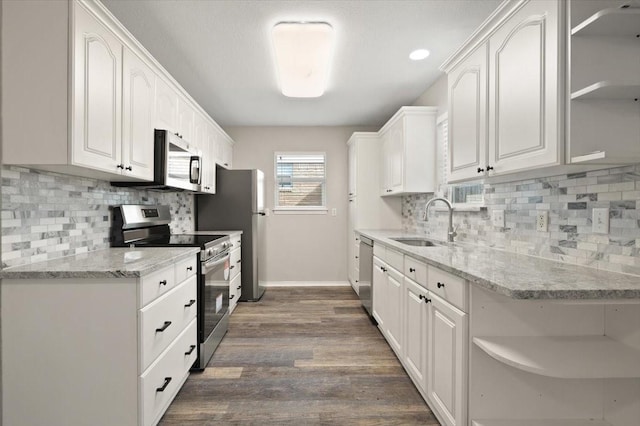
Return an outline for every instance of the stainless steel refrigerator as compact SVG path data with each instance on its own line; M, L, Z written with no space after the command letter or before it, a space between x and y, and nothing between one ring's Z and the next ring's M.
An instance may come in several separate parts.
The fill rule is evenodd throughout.
M264 286L261 285L260 278L259 250L263 243L263 222L265 214L264 209L264 173L258 169L248 170L230 170L218 168L216 178L216 195L197 195L195 200L196 206L196 231L212 231L239 230L243 231L241 239L241 282L242 288L240 301L258 301L264 293Z

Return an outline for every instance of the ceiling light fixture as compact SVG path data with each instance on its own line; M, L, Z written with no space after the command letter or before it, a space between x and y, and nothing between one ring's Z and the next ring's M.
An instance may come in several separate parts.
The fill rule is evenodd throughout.
M305 98L322 96L326 87L333 48L334 35L332 26L325 22L282 22L275 25L272 32L272 36L278 75L282 93L288 97L296 97Z
M419 49L412 51L409 56L410 59L416 61L422 60L428 57L430 54L429 50L423 49Z

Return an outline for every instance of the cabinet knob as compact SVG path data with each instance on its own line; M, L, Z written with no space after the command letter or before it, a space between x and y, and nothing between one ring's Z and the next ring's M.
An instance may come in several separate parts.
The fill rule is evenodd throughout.
M237 286L237 290L240 290L241 288L241 286Z
M124 164L118 164L116 167L120 169L124 169Z
M425 296L421 294L420 293L419 298L420 300L424 300L426 304L431 302L431 299L430 299Z
M224 163L224 165L228 167L230 165L228 163Z
M167 387L172 380L172 378L170 377L165 377L164 382L162 386L156 389L156 392L163 392Z
M171 321L165 321L162 327L156 329L156 332L162 332L166 330L172 323Z
M355 255L355 259L358 259L360 257L356 256Z
M166 286L167 284L167 280L163 280L158 283L161 285L162 285Z
M384 267L379 268L383 271L381 272L387 272L387 269Z
M415 272L415 269L410 267L409 270L409 272Z
M194 269L192 268L194 267L190 266L186 268L188 271L192 271Z
M445 285L445 283L437 282L437 287L440 288L444 287Z
M239 259L235 262L238 264L241 263L241 259Z
M193 352L196 347L196 345L190 345L190 347L189 351L185 352L185 355L189 355Z
M132 166L129 166L125 167L125 170L130 171L132 171Z
M190 299L189 303L184 305L184 307L189 307L193 305L196 301L195 299Z
M494 170L494 167L493 167L489 165L487 165L486 169L487 171Z
M230 295L229 298L229 300L231 300L236 296L234 295Z
M480 167L477 168L477 173L481 173L485 171L486 170Z
M233 265L232 264L229 268L230 270L234 269L235 266Z

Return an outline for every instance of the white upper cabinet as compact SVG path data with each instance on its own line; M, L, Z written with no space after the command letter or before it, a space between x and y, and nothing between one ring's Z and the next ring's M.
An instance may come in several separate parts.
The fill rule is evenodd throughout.
M215 155L215 130L213 126L208 123L205 127L205 138L202 150L202 175L201 192L205 193L214 194L216 190Z
M178 95L162 78L158 77L156 80L155 92L155 129L167 130L173 133L177 133L178 127Z
M125 174L147 180L152 180L154 175L154 117L155 75L149 66L128 49L124 48L123 57L123 123L122 158Z
M487 167L493 167L493 173L498 174L560 164L560 121L563 111L559 88L561 84L559 68L561 58L559 54L559 2L554 1L531 1L526 4L503 24L489 39L489 143Z
M2 11L3 93L2 159L4 163L111 181L153 180L154 128L180 134L188 142L203 146L213 162L213 155L207 144L206 125L214 126L215 122L209 117L111 14L99 1L74 0L69 2L6 2ZM223 161L231 166L232 154L228 148ZM234 142L220 129L229 147ZM196 125L196 113L200 119Z
M448 156L449 164L449 180L453 181L474 178L484 172L486 167L487 123L487 44L482 44L450 72L448 76L449 88L449 120L448 124L449 150ZM456 143L451 143L454 139Z
M436 123L437 107L403 107L381 128L380 133L382 140L382 157L380 166L382 170L381 188L380 195L400 195L408 193L417 193L434 192L436 188Z
M73 102L72 163L114 173L125 168L121 161L122 147L122 57L123 45L117 37L84 9L76 4L74 8L74 16L75 24L73 34Z
M357 152L357 148L355 143L349 143L348 146L348 196L350 199L357 196L357 160L356 156Z

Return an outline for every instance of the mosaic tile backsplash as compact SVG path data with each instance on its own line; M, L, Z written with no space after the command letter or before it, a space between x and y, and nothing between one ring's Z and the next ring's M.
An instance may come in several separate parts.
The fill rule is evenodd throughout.
M112 187L109 182L86 178L76 177L13 166L1 166L2 186L2 208L1 215L2 237L2 266L6 267L40 261L102 249L109 247L110 206L124 204L165 204L170 206L172 221L170 225L172 232L185 232L195 229L193 219L194 199L192 194L183 192L165 193L133 189Z
M640 165L503 183L484 184L484 196L486 208L479 211L454 211L454 226L458 227L456 241L475 243L500 249L601 269L640 275ZM430 207L428 222L422 219L426 202L431 198L432 194L419 194L402 197L403 230L426 235L438 240L445 240L448 221L448 211L435 208L439 202ZM610 208L610 229L608 234L592 233L592 208ZM535 231L535 214L543 210L548 211L548 231L544 232ZM505 227L492 226L492 214L493 210L505 210Z

